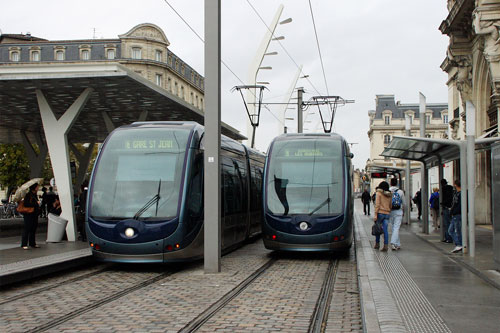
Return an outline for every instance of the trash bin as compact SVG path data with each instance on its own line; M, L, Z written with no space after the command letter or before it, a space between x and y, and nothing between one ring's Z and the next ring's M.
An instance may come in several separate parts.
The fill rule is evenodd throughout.
M47 238L46 242L61 242L63 238L68 221L65 219L61 217L51 213L49 213L48 216L48 225Z

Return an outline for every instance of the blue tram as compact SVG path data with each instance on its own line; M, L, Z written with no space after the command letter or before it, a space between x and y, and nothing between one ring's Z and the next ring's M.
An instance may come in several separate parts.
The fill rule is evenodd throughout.
M104 142L93 170L89 186L86 219L87 236L95 258L102 261L117 262L171 262L193 260L203 257L203 219L204 215L203 194L203 140L204 128L195 122L139 122L115 129ZM221 140L222 204L222 219L221 223L222 249L227 250L261 232L262 205L262 180L265 155L223 136Z
M324 251L347 250L353 243L353 194L351 154L347 143L343 137L337 134L318 134L284 134L274 139L268 150L264 174L263 218L263 239L265 247L272 250L291 251Z

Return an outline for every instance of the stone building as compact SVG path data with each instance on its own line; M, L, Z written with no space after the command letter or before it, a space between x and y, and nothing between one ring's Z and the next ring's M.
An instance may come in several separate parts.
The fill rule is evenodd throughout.
M439 28L442 33L449 36L449 45L446 57L441 66L442 70L448 73L449 119L452 139L464 139L466 118L465 105L467 101L471 101L475 108L475 137L480 138L498 136L498 118L500 110L500 45L499 41L500 11L500 0L448 0L449 15L444 19ZM491 223L491 161L489 152L481 152L476 154L476 179L475 183L476 223ZM459 164L455 163L455 174L459 174Z
M411 136L420 136L420 117L419 104L404 104L395 100L394 95L377 95L375 101L375 110L368 111L370 121L368 135L370 142L370 157L367 162L365 170L370 171L370 167L375 164L391 167L406 168L406 160L395 159L380 156L385 147L389 144L394 136L406 136L405 123L406 125L405 117L409 115L411 126ZM448 134L448 105L445 103L426 104L425 120L426 118L426 137L433 138L447 138ZM437 184L437 171L431 171L429 178L431 188ZM420 174L412 179L414 192L420 187ZM375 188L383 179L371 179L370 186L372 193ZM418 162L411 162L411 168L419 168L422 164Z
M59 40L52 41L32 36L28 34L0 34L0 65L5 66L21 64L40 65L47 65L64 63L68 64L116 62L139 74L199 109L203 110L204 78L168 48L170 44L162 29L153 24L145 23L136 26L116 39Z

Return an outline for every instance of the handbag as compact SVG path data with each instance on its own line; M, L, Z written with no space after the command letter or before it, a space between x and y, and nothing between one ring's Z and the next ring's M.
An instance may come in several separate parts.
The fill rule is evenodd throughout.
M34 212L34 207L26 207L24 204L24 199L20 200L17 207L17 211L22 214L29 214Z
M374 236L377 236L383 234L383 227L381 223L375 222L374 223L372 227L372 233L370 233Z

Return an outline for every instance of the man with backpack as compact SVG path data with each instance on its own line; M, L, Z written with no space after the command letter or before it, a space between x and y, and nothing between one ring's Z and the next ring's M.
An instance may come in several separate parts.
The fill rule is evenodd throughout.
M401 224L403 215L404 199L404 192L396 186L397 184L397 178L392 178L390 182L391 186L389 189L392 193L392 206L390 214L390 222L392 226L391 246L392 250L399 250L401 246L400 242L399 231Z

